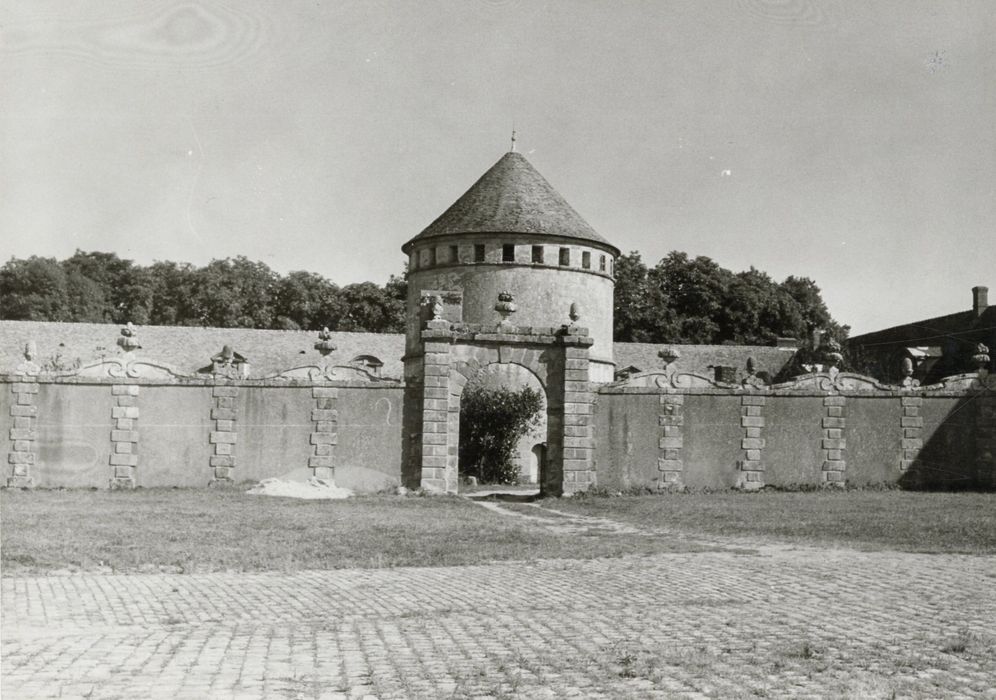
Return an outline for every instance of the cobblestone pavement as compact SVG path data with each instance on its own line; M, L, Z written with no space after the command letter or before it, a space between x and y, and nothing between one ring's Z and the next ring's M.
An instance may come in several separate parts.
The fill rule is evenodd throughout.
M4 699L57 697L132 698L673 697L824 697L996 697L996 557L861 552L764 545L745 553L739 540L736 549L615 559L496 563L476 566L242 574L80 575L2 579L2 690Z

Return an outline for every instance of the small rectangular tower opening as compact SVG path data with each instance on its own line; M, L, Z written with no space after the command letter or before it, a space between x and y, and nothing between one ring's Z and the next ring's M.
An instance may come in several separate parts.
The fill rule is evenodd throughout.
M542 264L544 261L544 249L542 245L533 245L531 253L532 257L532 263L537 264Z
M591 254L587 251L582 251L582 269L590 269L591 265Z
M485 262L485 244L474 244L474 262Z
M502 262L515 262L515 244L502 244Z
M559 266L569 266L571 257L570 252L570 248L562 247L559 252Z
M457 263L459 259L458 245L449 245L449 261L452 263Z
M603 254L604 255L600 255L599 265L599 269L602 273L606 271L606 256Z

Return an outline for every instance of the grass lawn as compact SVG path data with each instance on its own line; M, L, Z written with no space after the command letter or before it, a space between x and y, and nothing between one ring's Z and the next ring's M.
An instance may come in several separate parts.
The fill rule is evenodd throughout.
M632 524L660 535L646 537L594 530L578 534L557 534L524 519L502 516L458 497L369 496L340 501L312 501L254 496L232 490L145 489L134 491L3 491L0 495L0 551L3 576L79 570L129 572L156 571L190 572L291 570L415 565L442 566L514 559L581 558L713 550L719 546L695 541L694 536L726 535L805 544L925 552L996 553L996 494L913 493L890 491L720 493L550 499L541 504L565 513L597 516ZM510 503L503 507L536 515L542 513L526 505Z
M942 493L864 490L832 491L793 492L762 491L754 493L734 492L607 497L589 497L543 501L543 505L566 513L605 517L647 528L677 531L690 534L751 537L805 544L849 547L870 550L891 550L934 553L996 554L996 493Z
M551 533L525 521L496 514L459 497L427 497L369 496L337 501L309 501L248 495L238 490L143 489L134 491L46 490L0 492L0 562L4 576L68 570L131 572L154 571L195 572L235 570L250 571L473 564L496 560L554 558L586 558L667 551L702 551L710 546L606 534L583 536L583 547L577 537Z

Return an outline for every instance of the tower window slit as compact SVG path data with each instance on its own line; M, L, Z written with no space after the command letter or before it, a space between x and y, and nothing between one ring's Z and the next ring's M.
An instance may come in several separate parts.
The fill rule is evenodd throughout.
M515 244L503 244L502 249L502 262L515 262Z
M561 247L559 253L559 266L570 266L571 260L570 249L566 247Z
M591 254L587 251L582 251L582 268L586 269L590 269L591 265Z
M532 245L532 263L537 264L542 264L544 261L544 249L542 245Z
M485 262L485 244L474 244L474 262Z

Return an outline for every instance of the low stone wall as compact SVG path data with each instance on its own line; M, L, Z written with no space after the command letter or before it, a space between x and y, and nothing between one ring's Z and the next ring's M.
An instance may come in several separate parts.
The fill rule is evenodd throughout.
M250 380L221 375L187 376L154 361L125 358L103 361L70 373L44 374L27 362L16 375L0 375L0 427L8 437L8 486L119 488L225 485L274 477L305 479L311 476L335 480L337 485L360 491L372 491L400 484L400 464L402 383L374 379L353 368L301 367L275 377Z
M768 387L755 380L736 385L720 383L703 376L663 371L644 373L598 389L595 417L597 484L607 489L741 488L892 484L913 488L996 488L996 377L983 374L958 375L934 386L885 386L870 378L840 373L806 375L791 382Z

